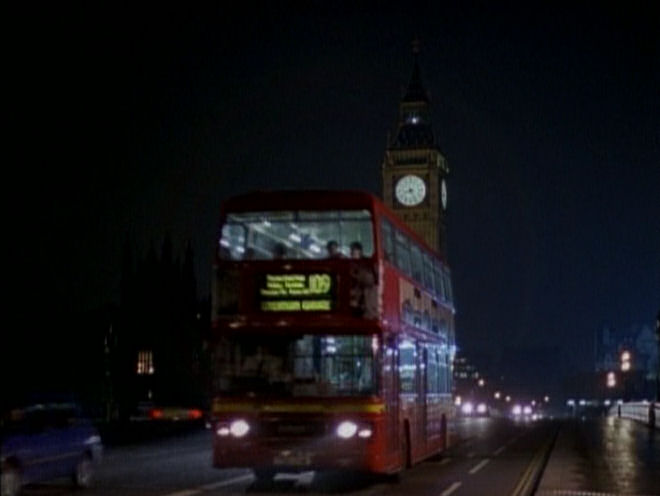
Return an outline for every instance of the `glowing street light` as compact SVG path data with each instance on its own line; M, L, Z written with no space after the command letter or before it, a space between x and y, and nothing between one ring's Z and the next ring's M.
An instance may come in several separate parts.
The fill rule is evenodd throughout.
M544 402L547 403L548 403L550 399L548 395L547 394L544 398Z
M500 399L501 397L501 393L498 391L497 390L494 394L494 398L496 399Z
M485 385L485 382L483 378L480 378L478 382L478 384L481 388L482 387Z
M612 388L616 386L616 376L614 372L608 372L607 375L607 379L606 384L608 388Z
M506 403L507 402L510 402L511 400L511 398L508 394L505 398Z
M622 372L626 372L630 370L631 368L631 353L626 350L622 351L622 352L620 357L621 361L620 367Z

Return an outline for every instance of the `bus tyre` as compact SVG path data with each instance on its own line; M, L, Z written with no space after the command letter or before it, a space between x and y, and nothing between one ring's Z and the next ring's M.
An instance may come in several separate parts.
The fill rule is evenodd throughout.
M91 458L88 454L84 454L80 459L76 465L75 470L73 476L73 481L76 486L80 488L85 488L90 487L92 483L93 473L93 463Z
M1 496L16 496L19 494L21 485L21 477L19 469L14 464L8 463L2 464L1 485Z
M401 440L401 454L402 470L405 470L411 467L410 444L410 439L408 425L407 423L404 423L402 427Z

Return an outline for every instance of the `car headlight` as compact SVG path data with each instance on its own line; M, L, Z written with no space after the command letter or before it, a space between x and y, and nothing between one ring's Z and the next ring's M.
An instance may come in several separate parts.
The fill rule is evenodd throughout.
M478 405L477 410L478 413L482 414L486 413L487 409L487 406L483 403L482 403Z
M523 410L524 414L529 415L532 413L532 408L529 406L525 406Z
M519 405L515 405L512 409L512 413L515 415L520 415L522 412L522 407Z
M249 424L243 419L235 420L230 424L229 430L231 434L235 437L243 437L249 432L250 428Z
M343 421L337 426L336 433L339 437L346 439L353 437L356 433L358 429L357 425L353 422L349 421Z
M473 407L472 403L468 402L467 402L463 404L461 408L463 413L468 415L472 413L473 411Z

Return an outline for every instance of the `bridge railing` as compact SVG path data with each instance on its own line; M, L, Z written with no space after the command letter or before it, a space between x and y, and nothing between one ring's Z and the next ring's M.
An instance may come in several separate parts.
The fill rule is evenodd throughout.
M653 403L645 402L627 402L629 403L614 404L609 410L608 415L631 419L648 425L657 429L660 429L660 403L658 402Z

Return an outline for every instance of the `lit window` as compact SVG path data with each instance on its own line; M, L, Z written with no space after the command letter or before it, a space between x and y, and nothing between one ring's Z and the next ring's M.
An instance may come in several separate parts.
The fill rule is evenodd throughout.
M137 363L137 375L154 375L153 352L150 350L138 352Z

